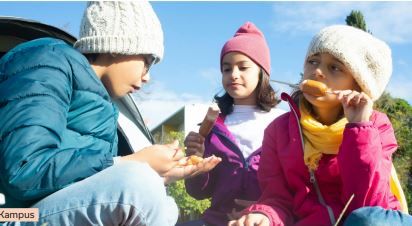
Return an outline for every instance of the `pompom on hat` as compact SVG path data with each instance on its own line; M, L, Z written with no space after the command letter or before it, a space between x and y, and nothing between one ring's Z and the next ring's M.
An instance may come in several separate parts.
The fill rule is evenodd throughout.
M163 39L163 33L160 22L152 7L148 1L110 1L88 2L82 19L79 38L74 47L83 53L109 53L127 55L134 55L147 54L154 55L157 59L157 64L163 57L164 50Z
M230 52L239 52L247 56L266 71L269 76L271 71L270 60L270 52L267 43L263 34L252 22L247 22L239 28L233 37L226 42L223 47L221 51L220 62L220 66L222 69L222 62L224 55Z
M366 94L374 101L380 97L388 83L392 73L392 63L391 50L387 44L364 31L350 26L342 25L333 25L323 29L317 34L313 38L309 46L305 59L317 53L328 53L334 56L344 64L352 74L357 83Z

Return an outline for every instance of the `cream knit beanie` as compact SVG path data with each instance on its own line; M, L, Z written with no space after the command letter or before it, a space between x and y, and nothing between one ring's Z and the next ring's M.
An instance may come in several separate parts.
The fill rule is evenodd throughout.
M354 78L363 91L370 96L372 100L376 100L380 97L389 81L392 71L392 65L391 50L386 43L374 37L370 34L362 30L350 26L342 25L335 25L324 28L317 34L313 38L309 46L305 59L314 54L319 53L329 53L341 61L348 69L353 74Z
M163 33L160 22L149 2L140 0L138 1L110 1L88 2L82 19L79 38L74 47L83 53L112 53L126 55L130 55L151 54L157 57L157 62L163 58L164 47L163 44Z

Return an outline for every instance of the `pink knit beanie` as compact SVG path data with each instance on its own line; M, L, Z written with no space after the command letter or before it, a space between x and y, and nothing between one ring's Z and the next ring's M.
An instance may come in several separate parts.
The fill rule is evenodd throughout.
M239 28L235 34L234 37L227 41L221 50L220 63L222 69L222 62L224 55L230 52L239 52L247 56L257 64L264 69L269 76L271 71L270 60L270 51L263 34L252 22L247 22Z

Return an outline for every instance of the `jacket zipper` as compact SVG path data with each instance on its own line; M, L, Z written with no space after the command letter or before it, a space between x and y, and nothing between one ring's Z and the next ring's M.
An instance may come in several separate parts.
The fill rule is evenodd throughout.
M322 193L321 195L320 189L315 176L314 171L309 169L310 177L310 183L313 184L314 187L318 197L319 202L326 208L329 216L330 222L331 220L331 225L334 225L336 221L335 217L334 216L332 208L328 205L326 203L324 199ZM301 147L304 155L304 142L303 138L301 125L300 125L298 116L295 109L293 107L289 102L290 107L292 110L295 117L296 118L299 131L300 138L301 142Z

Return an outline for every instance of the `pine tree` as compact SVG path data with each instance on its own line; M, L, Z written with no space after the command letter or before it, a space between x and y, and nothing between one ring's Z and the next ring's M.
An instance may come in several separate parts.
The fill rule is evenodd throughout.
M364 15L360 12L362 11L352 10L350 14L347 16L345 20L347 25L355 27L367 32L371 33L368 29L367 31L366 23L364 19Z

